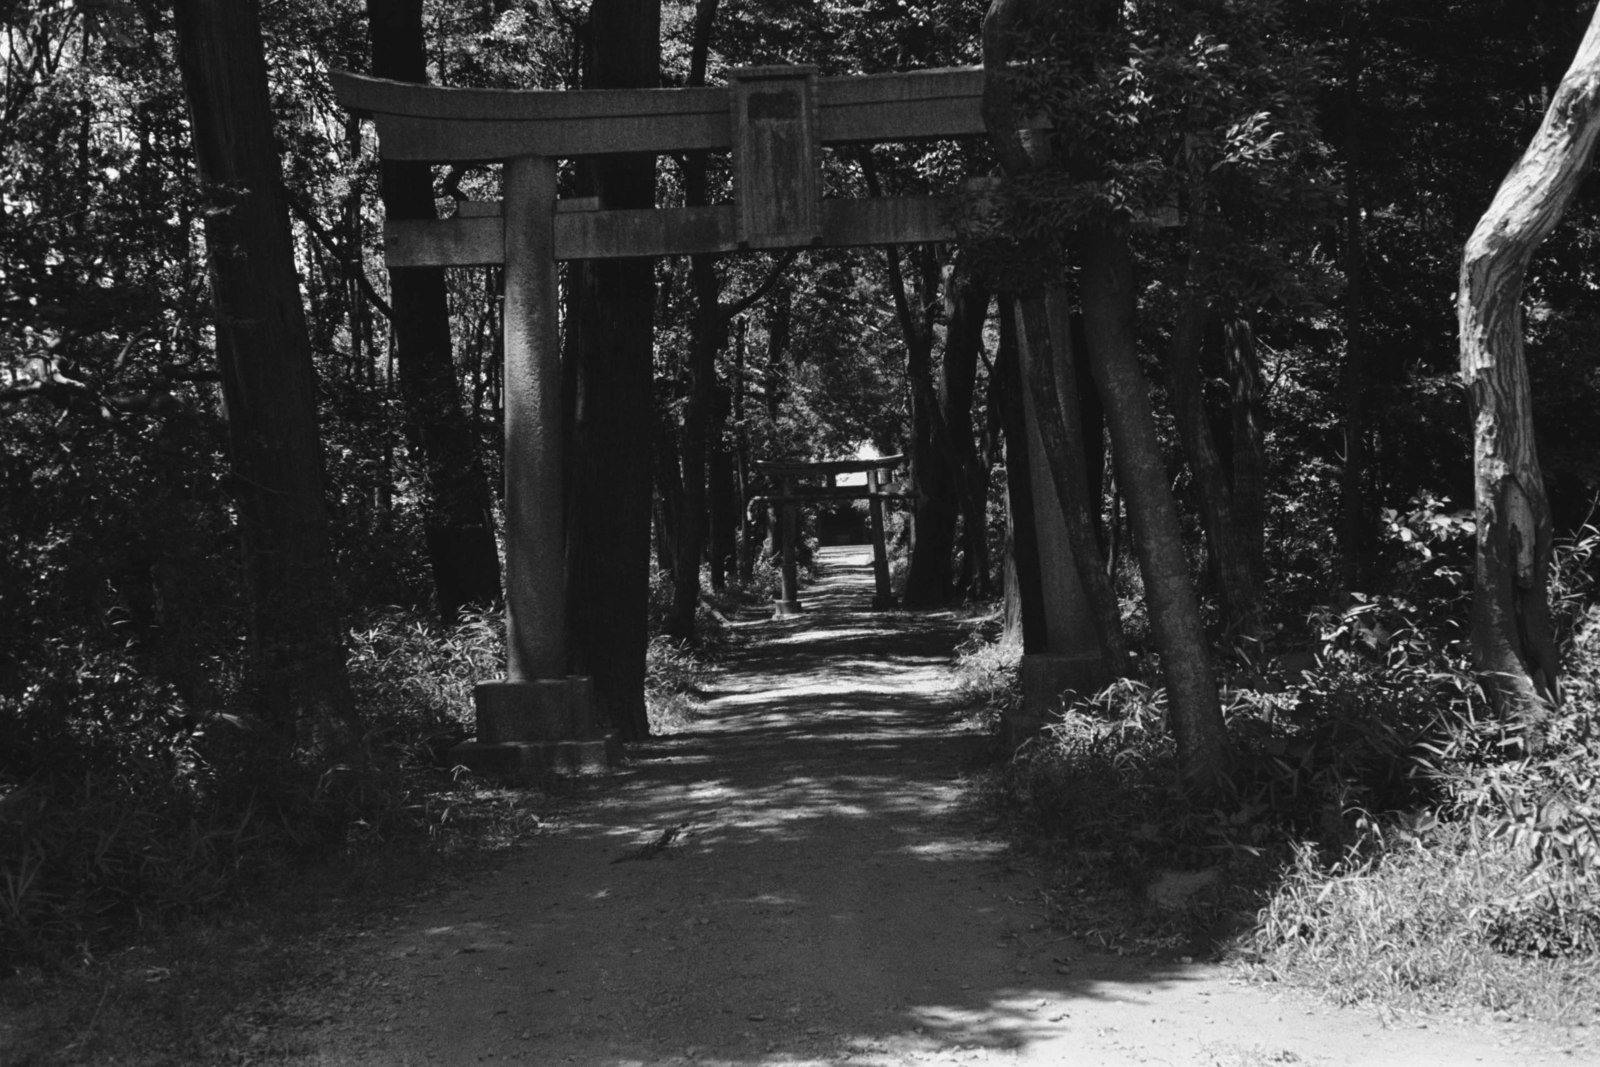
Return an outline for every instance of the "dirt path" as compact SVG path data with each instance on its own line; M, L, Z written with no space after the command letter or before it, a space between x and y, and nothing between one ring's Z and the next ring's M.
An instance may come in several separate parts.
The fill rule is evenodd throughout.
M653 742L555 833L474 884L419 903L394 928L366 942L332 978L324 1004L344 1005L298 1035L299 1063L379 1065L501 1062L608 1067L667 1064L899 1066L913 1064L1521 1064L1563 1060L1512 1042L1514 1034L1411 1024L1385 1029L1373 1017L1319 1008L1272 990L1231 983L1223 969L1094 955L1049 929L1035 890L962 805L962 766L979 740L964 728L951 702L948 665L956 628L949 616L871 613L866 555L835 550L825 559L825 580L805 594L809 612L797 622L763 625L764 637L723 675L697 732Z

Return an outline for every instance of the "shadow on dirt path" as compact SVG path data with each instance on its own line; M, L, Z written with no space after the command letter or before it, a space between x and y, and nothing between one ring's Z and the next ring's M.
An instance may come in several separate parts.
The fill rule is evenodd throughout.
M1538 1052L1503 1049L1491 1034L1397 1028L1231 983L1219 968L1094 955L1050 930L1036 890L964 801L963 769L984 742L959 715L948 665L961 628L948 613L870 612L870 557L855 549L826 551L822 580L805 592L807 612L796 620L753 624L756 641L720 675L694 731L643 744L557 831L472 884L416 904L399 924L355 953L329 997L347 1007L302 1031L295 1062L340 1064L513 1063L621 1067L651 1064L1234 1064L1539 1063Z

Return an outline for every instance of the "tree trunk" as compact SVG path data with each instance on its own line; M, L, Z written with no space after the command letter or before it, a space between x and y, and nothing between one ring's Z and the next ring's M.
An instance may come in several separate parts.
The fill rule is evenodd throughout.
M1154 635L1161 656L1181 779L1190 795L1202 798L1217 793L1229 768L1228 744L1197 599L1184 552L1181 529L1157 435L1147 383L1138 363L1133 323L1135 295L1132 258L1125 227L1111 222L1083 226L1077 243L1081 265L1080 282L1091 363L1107 417L1118 479L1125 492Z
M1224 346L1229 379L1232 451L1231 462L1231 500L1238 547L1259 599L1263 592L1267 576L1265 563L1266 467L1264 436L1264 416L1259 359L1252 328L1248 320L1239 317L1224 326Z
M492 602L501 596L499 565L485 471L473 427L463 410L453 359L444 267L391 268L392 326L409 441L423 471L423 523L439 613L448 624L466 604ZM422 0L367 0L375 76L418 83L427 82L422 22ZM384 160L380 167L383 203L389 220L435 218L432 171L428 164Z
M654 263L646 258L577 263L569 271L566 365L573 376L567 556L570 669L593 677L600 712L627 740L646 736L650 730L644 704L651 505L651 435L640 430L651 425L653 414ZM595 0L584 28L584 88L650 88L659 85L659 0ZM654 155L613 155L586 161L577 169L581 194L598 195L604 209L654 207L655 163Z
M948 282L946 339L938 392L940 414L956 483L956 498L961 518L962 572L966 594L976 600L988 598L990 583L987 537L987 472L978 460L972 416L972 408L979 355L983 345L983 332L992 294L962 272L957 272Z
M712 253L690 256L690 286L694 296L688 347L686 398L682 410L679 500L672 571L673 600L665 625L666 633L681 640L693 640L700 592L700 563L704 552L708 522L709 435L715 391L716 359L727 325L720 312L720 286ZM719 0L698 0L693 26L688 87L704 87L711 32ZM709 203L706 153L691 153L684 164L685 206L700 207Z
M1000 297L999 342L995 365L995 393L991 402L999 403L1005 446L1005 465L1007 496L1006 636L1021 642L1024 653L1041 653L1049 650L1030 466L1036 459L1029 455L1017 332L1013 297L1004 294Z
M1107 673L1114 678L1128 674L1128 654L1116 592L1100 546L1097 517L1100 494L1098 483L1091 488L1081 416L1084 406L1079 398L1069 319L1062 307L1052 316L1051 304L1064 304L1065 296L1059 292L1049 295L1021 295L1014 300L1019 352L1025 387L1033 401L1046 464L1054 484L1075 568L1095 621Z
M1200 512L1228 628L1235 633L1254 636L1260 625L1259 589L1237 538L1237 527L1227 475L1215 445L1205 409L1199 358L1208 313L1202 297L1190 288L1180 295L1178 312L1163 363L1172 411L1196 488Z
M1535 445L1530 392L1525 363L1521 302L1525 273L1535 249L1556 225L1587 172L1600 128L1600 12L1597 8L1573 62L1555 92L1543 122L1520 160L1512 167L1466 245L1460 274L1458 305L1462 373L1473 421L1477 545L1471 630L1476 672L1502 715L1535 720L1559 699L1558 663L1548 600L1552 523Z
M1346 47L1344 93L1348 179L1343 238L1346 359L1342 373L1344 413L1339 540L1339 581L1344 594L1358 589L1365 581L1366 559L1371 543L1365 496L1366 433L1369 363L1365 298L1364 204L1361 193L1362 131L1359 102L1360 54L1359 22L1351 27L1351 38Z
M1079 421L1087 409L1079 395L1079 376L1073 355L1071 318L1065 306L1065 294L1057 287L1051 291L1015 295L1012 301L1023 385L1033 402L1045 456L1029 458L1046 464L1054 484L1073 561L1097 629L1107 672L1116 678L1127 673L1127 651L1112 576L1104 564L1098 530L1100 485L1089 486L1090 465L1088 448L1101 449L1098 432L1091 446ZM1007 72L1023 23L1030 17L1033 0L992 0L982 31L985 78L982 106L987 131L1005 172L1012 178L1054 166L1053 153L1046 132L1023 128L1017 117L1014 90Z
M916 284L908 295L896 248L886 249L889 282L907 352L907 377L910 393L911 425L907 453L915 496L912 509L911 544L901 602L907 607L930 607L948 603L951 593L956 524L959 513L954 472L934 381L933 352L935 343L933 293L939 268L929 248L913 249L918 268ZM869 180L874 195L879 195L875 180Z
M315 375L298 284L273 126L257 5L241 0L180 0L175 7L181 73L189 105L192 139L203 202L218 361L227 416L232 490L237 504L250 603L251 690L255 709L286 744L325 756L343 755L355 749L359 736L345 666L345 651L322 486L323 465L317 423Z

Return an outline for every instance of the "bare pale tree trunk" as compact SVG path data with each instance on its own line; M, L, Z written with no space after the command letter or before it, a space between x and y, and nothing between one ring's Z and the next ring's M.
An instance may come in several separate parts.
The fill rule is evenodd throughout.
M1476 672L1501 714L1537 720L1542 709L1559 701L1558 663L1547 596L1553 525L1536 451L1524 347L1521 299L1526 270L1536 248L1555 226L1587 173L1600 127L1600 11L1598 7L1572 64L1556 90L1543 122L1523 155L1511 169L1464 248L1458 294L1461 369L1473 422L1477 546L1471 631Z
M310 342L298 285L270 104L258 9L248 0L181 0L175 5L179 63L190 112L192 140L203 201L218 362L226 408L233 494L237 505L250 603L251 684L255 709L286 743L326 755L347 753L358 742L329 540Z

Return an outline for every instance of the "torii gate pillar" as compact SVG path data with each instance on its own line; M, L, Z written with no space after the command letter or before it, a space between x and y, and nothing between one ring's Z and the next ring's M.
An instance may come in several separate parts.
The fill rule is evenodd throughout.
M566 675L566 648L563 497L562 380L557 313L559 305L553 222L557 195L555 159L524 155L507 161L504 170L504 409L506 676L502 681L479 684L475 690L477 741L459 747L455 755L468 765L505 764L507 769L591 770L606 767L615 738L599 736L592 678Z

